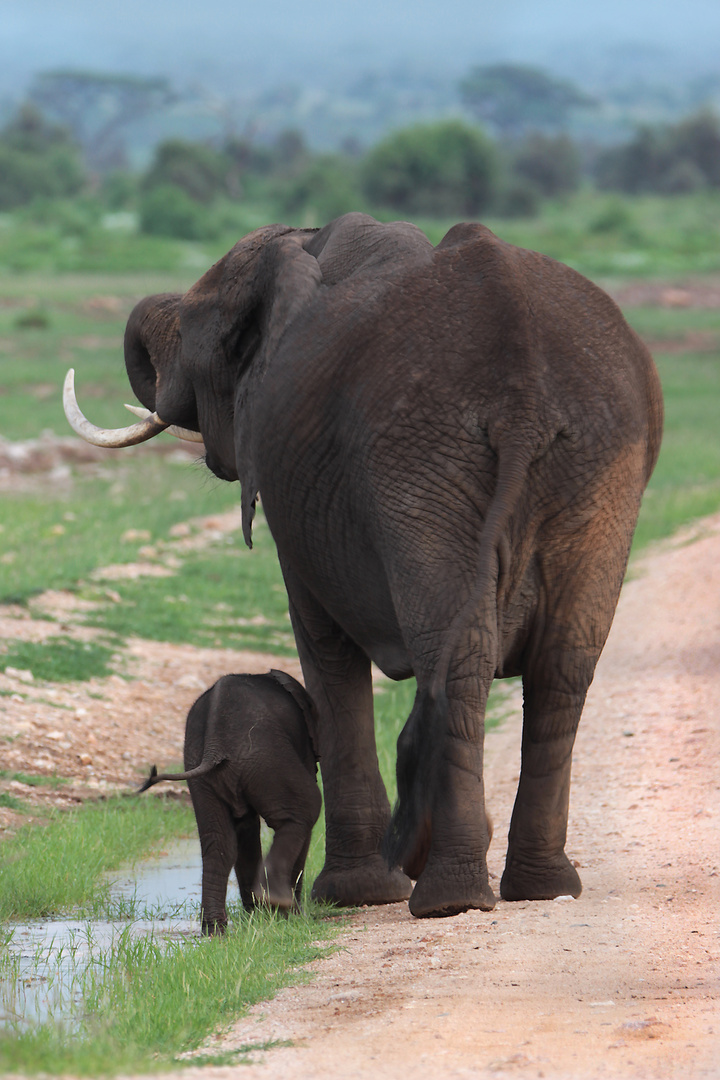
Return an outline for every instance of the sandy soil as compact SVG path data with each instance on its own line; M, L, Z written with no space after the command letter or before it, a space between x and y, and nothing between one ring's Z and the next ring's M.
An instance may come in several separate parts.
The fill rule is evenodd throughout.
M575 755L568 852L578 865L586 888L578 900L498 905L493 913L468 913L449 920L415 921L404 904L358 911L334 955L314 965L310 983L283 991L209 1044L213 1050L277 1040L293 1042L255 1055L256 1064L234 1068L189 1068L181 1076L264 1078L486 1078L503 1072L519 1078L695 1077L720 1075L720 1019L718 1015L720 814L717 797L720 732L720 514L635 565L586 706ZM108 788L132 786L150 763L180 761L185 712L200 690L229 670L263 671L278 663L273 657L136 641L129 648L136 681L128 683L116 676L79 685L38 685L21 672L0 673L0 733L14 740L3 743L1 768L70 776L74 782L63 789L32 788L5 778L0 788L23 798L67 803ZM520 709L487 738L487 788L496 829L489 862L496 881L502 871L504 841L519 771ZM35 602L61 622L32 619L20 609L0 609L0 637L41 638L49 634L91 635L68 595L52 593ZM13 830L20 816L3 808L0 829Z

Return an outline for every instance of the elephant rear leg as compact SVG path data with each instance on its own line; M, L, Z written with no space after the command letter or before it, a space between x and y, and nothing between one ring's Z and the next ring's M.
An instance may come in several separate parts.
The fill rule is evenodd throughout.
M285 762L285 782L272 792L265 792L256 802L259 811L274 833L272 844L253 886L256 900L277 909L288 910L298 907L299 884L308 851L313 827L320 813L322 801L316 781L299 759L288 756Z
M235 822L235 828L237 843L237 858L235 864L235 871L243 907L248 911L252 910L255 902L253 888L259 873L262 861L262 851L260 837L260 818L254 811L250 811Z
M192 798L201 845L202 861L202 874L201 921L203 934L223 933L227 925L226 896L229 877L238 856L235 824L229 807L216 796L209 784L197 780L188 782Z
M491 910L497 902L489 883L486 859L490 836L485 807L483 769L484 712L489 679L470 678L453 681L448 698L448 719L444 745L435 747L434 751L439 757L439 772L428 824L405 866L407 872L418 876L409 904L411 913L416 917L435 917L450 916L470 909Z
M505 900L548 900L563 895L579 896L582 889L580 877L565 853L573 744L585 693L570 694L545 688L544 692L526 691L521 774L509 832L506 863L500 886L501 897Z
M302 822L285 821L277 825L272 846L258 873L254 886L255 900L278 910L287 911L298 908L297 888L309 846L312 826Z
M565 854L573 745L587 693L612 620L625 564L623 553L607 545L604 561L577 567L575 575L565 569L565 590L548 601L539 623L542 628L530 645L523 673L524 713L520 780L509 831L506 865L501 881L501 895L504 900L551 899L561 895L579 896L582 888L579 876Z

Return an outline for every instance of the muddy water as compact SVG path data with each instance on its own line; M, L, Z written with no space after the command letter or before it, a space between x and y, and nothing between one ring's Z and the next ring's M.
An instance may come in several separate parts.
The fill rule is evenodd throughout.
M131 919L89 920L73 918L46 919L11 925L12 939L1 953L0 980L0 1029L14 1027L22 1030L48 1019L70 1023L82 999L82 982L88 969L100 969L122 934L169 939L196 935L199 931L201 861L199 841L195 839L177 842L168 853L134 867L131 871L114 873L111 896L120 910L132 903L134 914Z

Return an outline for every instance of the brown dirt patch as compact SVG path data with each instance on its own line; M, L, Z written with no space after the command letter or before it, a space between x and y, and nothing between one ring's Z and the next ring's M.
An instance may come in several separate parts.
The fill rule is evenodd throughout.
M692 308L713 309L720 308L720 278L704 277L700 279L684 279L678 282L648 281L638 281L626 282L615 287L611 285L607 290L621 308L638 307Z

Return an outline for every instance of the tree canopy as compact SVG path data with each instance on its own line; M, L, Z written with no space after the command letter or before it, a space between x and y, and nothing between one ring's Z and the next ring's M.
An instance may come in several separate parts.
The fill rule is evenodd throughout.
M171 103L175 98L165 78L146 78L79 70L59 70L38 74L30 88L29 99L50 118L60 122L69 129L83 150L88 168L99 173L125 166L124 128L144 116Z
M592 98L569 81L554 78L540 69L525 65L505 63L495 65L474 67L458 85L463 103L478 121L492 125L501 135L517 135L531 128L558 128L565 124L572 109L593 107L595 103Z
M369 199L377 205L389 207L402 212L443 216L457 214L474 216L489 206L495 193L497 170L497 153L491 142L479 130L459 121L453 120L413 126L390 135L369 152L363 166L364 189Z

